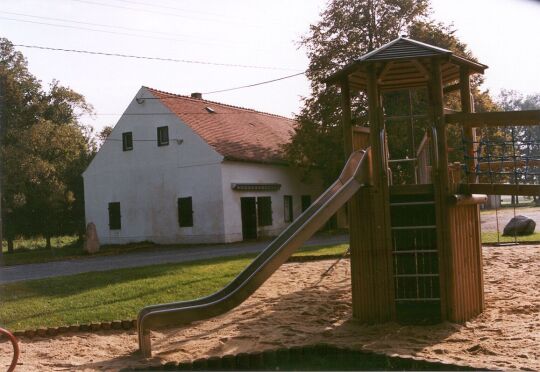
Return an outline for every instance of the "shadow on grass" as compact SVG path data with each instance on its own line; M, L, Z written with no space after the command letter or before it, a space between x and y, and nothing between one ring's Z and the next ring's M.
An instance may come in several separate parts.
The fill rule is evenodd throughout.
M119 319L118 314L129 314L133 319L143 306L167 302L176 302L206 295L223 287L235 277L248 263L253 256L245 256L232 259L215 259L188 263L150 266L132 269L123 269L104 272L96 272L10 284L0 285L0 296L3 300L2 323L9 325L19 324L18 328L30 328L26 324L35 324L41 321L58 325L83 322L90 317L96 321L107 321ZM65 321L56 321L59 317Z

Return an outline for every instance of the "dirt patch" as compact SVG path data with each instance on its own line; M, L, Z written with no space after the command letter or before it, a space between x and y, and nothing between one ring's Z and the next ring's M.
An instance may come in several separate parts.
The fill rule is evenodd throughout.
M445 323L434 326L405 326L394 323L379 325L364 325L351 320L351 301L349 261L342 261L329 276L321 280L321 275L334 261L326 261L286 264L246 302L228 314L181 329L153 333L154 357L150 360L141 359L137 352L137 339L134 331L125 332L119 331L97 334L83 333L62 335L51 339L22 340L20 369L25 371L98 370L116 370L127 367L140 367L173 361L179 361L281 347L307 345L321 342L396 355L413 356L450 363L465 363L479 368L540 370L540 278L540 246L484 248L484 265L486 309L482 315L462 325ZM2 343L0 347L0 366L8 365L9 345Z

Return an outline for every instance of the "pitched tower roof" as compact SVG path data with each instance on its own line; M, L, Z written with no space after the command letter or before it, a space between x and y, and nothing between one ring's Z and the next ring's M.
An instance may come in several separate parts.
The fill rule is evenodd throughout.
M376 64L379 68L379 83L382 89L389 89L421 86L425 84L429 77L430 67L430 59L434 57L440 57L443 61L441 68L443 83L449 83L458 79L461 65L467 67L471 73L483 73L488 66L457 55L451 51L404 37L400 37L358 58L326 79L328 83L335 83L344 77L348 77L351 88L365 90L367 82L366 66Z

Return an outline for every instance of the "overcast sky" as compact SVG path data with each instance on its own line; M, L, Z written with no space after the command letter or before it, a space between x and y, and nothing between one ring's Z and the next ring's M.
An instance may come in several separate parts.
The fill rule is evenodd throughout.
M141 85L188 96L192 92L209 92L268 80L305 71L308 62L304 50L298 48L298 39L307 33L310 24L316 22L327 0L153 0L2 0L0 8L0 35L16 44L165 58L191 62L159 61L83 54L17 47L28 59L30 71L46 85L55 79L83 94L95 109L97 116L83 120L99 129L105 125L114 125ZM502 88L513 89L527 94L540 92L538 24L540 20L540 0L431 0L435 19L453 24L460 39L466 43L481 62L488 65L485 87L497 92ZM288 116L298 112L301 97L309 94L309 85L305 77L300 76L271 84L237 91L203 95L207 99Z

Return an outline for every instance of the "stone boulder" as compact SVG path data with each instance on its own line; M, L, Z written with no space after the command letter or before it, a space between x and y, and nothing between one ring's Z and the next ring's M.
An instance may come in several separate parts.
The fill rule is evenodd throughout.
M98 252L100 248L100 244L98 236L96 227L94 223L91 222L87 224L86 231L86 236L83 250L87 252L91 254Z
M530 218L522 215L519 215L512 218L507 224L504 228L503 232L503 236L526 235L533 234L536 226L536 222Z

